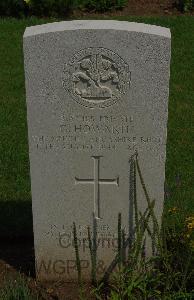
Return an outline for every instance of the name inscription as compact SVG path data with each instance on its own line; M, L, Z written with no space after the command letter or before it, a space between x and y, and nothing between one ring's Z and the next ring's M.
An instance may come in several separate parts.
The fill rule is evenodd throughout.
M69 151L75 150L76 151L105 150L116 151L121 147L126 150L135 151L139 145L144 146L148 146L151 144L161 145L162 141L161 137L155 136L151 136L135 135L134 129L137 125L134 116L120 115L116 116L112 115L103 115L96 116L91 114L85 115L67 115L63 113L59 121L56 134L52 135L32 135L32 147L43 152L60 150Z

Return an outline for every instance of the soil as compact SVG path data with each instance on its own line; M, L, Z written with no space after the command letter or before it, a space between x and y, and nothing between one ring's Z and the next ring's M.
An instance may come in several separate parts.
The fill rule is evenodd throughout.
M13 240L1 240L0 253L0 289L9 280L13 281L17 279L19 272L27 280L29 288L34 296L39 296L38 300L75 300L79 299L79 288L78 284L74 283L55 282L55 283L48 282L42 283L37 282L35 276L35 268L34 270L35 262L33 240L29 239L17 241ZM89 297L92 289L90 285L85 285L84 289L86 292L88 298L86 299L91 300L95 297Z
M183 14L178 7L178 0L129 0L128 5L121 10L116 10L110 11L103 13L98 13L94 11L92 12L88 12L87 10L77 11L74 12L74 17L88 17L93 18L97 17L120 16L143 16L164 15L168 16L173 15L183 15ZM186 14L190 14L190 15L194 14L194 12L191 12Z

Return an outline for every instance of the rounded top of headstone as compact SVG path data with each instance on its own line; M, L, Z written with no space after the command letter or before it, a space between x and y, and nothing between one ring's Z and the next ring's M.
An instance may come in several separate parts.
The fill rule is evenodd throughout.
M170 29L163 27L141 23L123 21L103 20L73 20L75 21L70 21L56 22L40 25L35 26L27 27L24 34L24 38L32 36L37 35L54 32L66 31L77 30L117 30L133 32L140 32L142 33L156 35L168 38L172 38L171 37Z

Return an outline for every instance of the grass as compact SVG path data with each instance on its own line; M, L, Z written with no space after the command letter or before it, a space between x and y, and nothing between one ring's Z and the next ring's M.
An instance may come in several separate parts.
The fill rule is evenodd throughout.
M193 17L187 16L179 16L177 17L118 17L114 19L140 22L170 27L172 35L172 51L171 70L168 129L167 157L166 172L166 180L168 196L165 205L166 209L177 205L181 209L185 210L188 215L194 212L194 205L193 164L192 160L193 152L194 131L192 127L192 120L194 113L194 28ZM25 95L25 90L22 45L22 38L25 27L55 21L54 19L45 19L31 18L18 20L12 19L0 19L0 116L0 206L2 202L10 208L12 202L16 203L25 202L30 206L31 197L30 190L29 161L28 152L27 129ZM11 214L9 210L4 209L4 213L0 213L0 220L8 222ZM26 221L31 223L31 214L29 209ZM9 228L9 232L15 230L13 224L13 228ZM21 211L17 210L18 216Z
M38 300L38 296L33 296L29 288L27 281L19 274L17 278L15 280L11 279L6 280L4 285L0 290L0 299L3 300Z

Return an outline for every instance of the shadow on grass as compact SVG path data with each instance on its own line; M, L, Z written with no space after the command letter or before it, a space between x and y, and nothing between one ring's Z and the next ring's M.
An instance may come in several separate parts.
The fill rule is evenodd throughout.
M23 272L27 275L34 276L35 272L34 264L35 265L34 249L33 236L32 209L30 201L2 201L0 204L0 259L5 261L5 262L13 267L17 270Z

